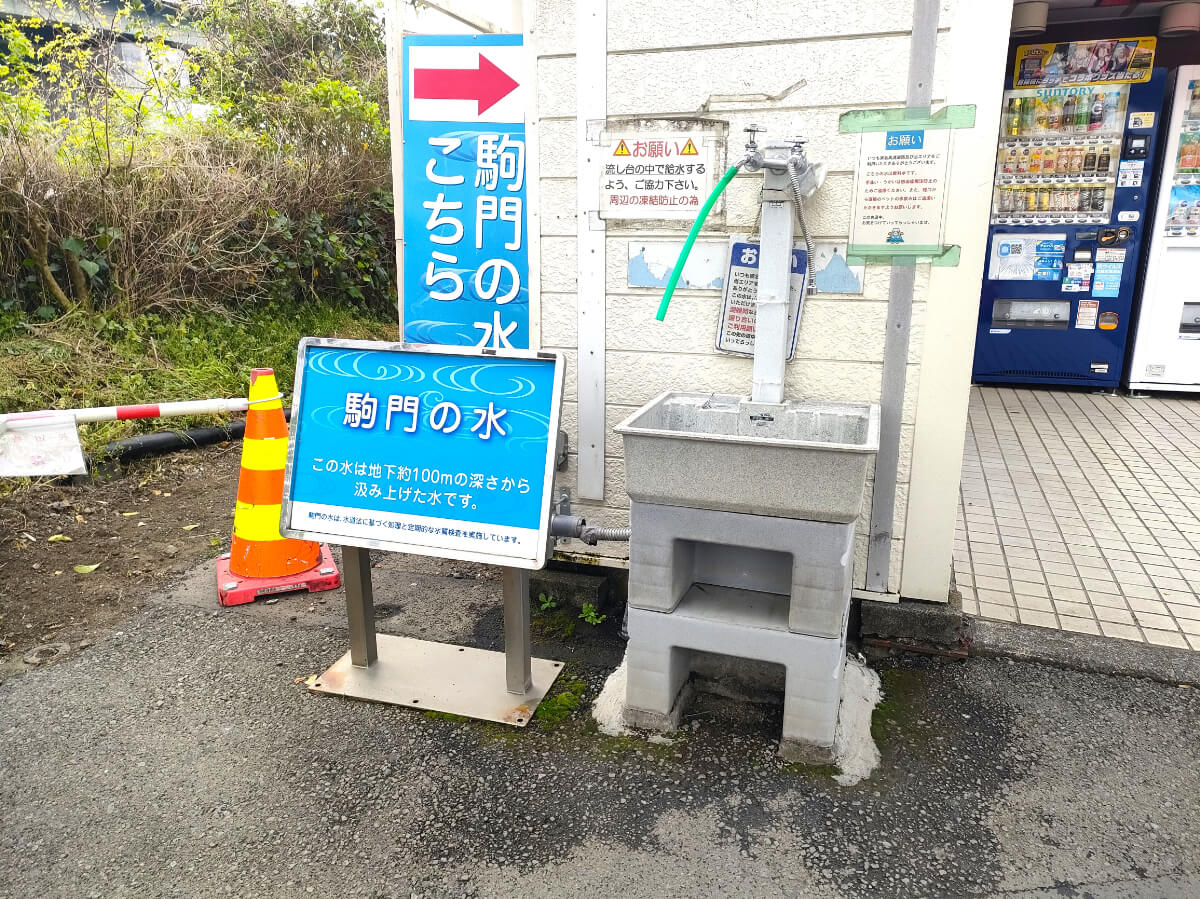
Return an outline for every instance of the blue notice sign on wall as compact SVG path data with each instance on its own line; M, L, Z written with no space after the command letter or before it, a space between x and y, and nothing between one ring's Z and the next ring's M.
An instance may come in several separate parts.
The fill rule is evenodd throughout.
M403 92L403 207L404 263L401 288L404 339L411 342L507 349L530 347L525 118L528 63L520 35L406 35L402 40Z
M304 338L298 356L283 512L284 533L337 543L535 569L544 565L562 382L560 358L554 354L513 351L495 354L462 349Z

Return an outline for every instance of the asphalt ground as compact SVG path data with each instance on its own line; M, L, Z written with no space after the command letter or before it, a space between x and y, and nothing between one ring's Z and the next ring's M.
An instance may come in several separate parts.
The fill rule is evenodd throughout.
M838 787L830 770L787 766L774 755L780 708L701 695L672 744L598 735L586 708L624 652L613 621L567 635L551 621L537 627L535 653L568 662L552 697L555 712L521 730L309 693L302 683L346 651L341 592L226 609L216 607L211 563L204 563L180 583L151 593L114 631L55 663L11 674L0 685L0 897L437 896L845 896L1192 897L1200 894L1200 702L1196 689L994 658L949 663L913 657L879 668L886 696L873 723L883 762L871 778L854 787ZM480 569L387 555L374 572L381 632L499 648L499 583ZM558 695L582 693L578 706Z

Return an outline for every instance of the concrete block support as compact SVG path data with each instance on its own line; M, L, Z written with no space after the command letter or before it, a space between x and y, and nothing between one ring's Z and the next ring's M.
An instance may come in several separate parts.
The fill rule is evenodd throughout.
M796 634L844 640L846 614L850 599L855 525L753 515L635 502L630 503L633 538L630 548L629 603L632 608L667 613L675 609L693 584L782 595L787 606L786 627Z
M780 664L786 671L781 754L790 759L812 763L830 762L840 701L845 654L845 616L835 639L795 633L789 630L786 597L741 589L695 584L670 613L631 607L629 611L628 673L625 717L629 725L668 732L678 727L688 701L692 654L697 651L722 654Z

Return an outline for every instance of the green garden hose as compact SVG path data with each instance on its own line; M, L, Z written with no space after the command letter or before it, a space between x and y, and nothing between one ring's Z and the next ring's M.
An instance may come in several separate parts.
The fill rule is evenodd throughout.
M664 321L669 304L696 239L713 205L740 168L734 164L727 170L703 205L685 241L662 298L656 316L657 321Z

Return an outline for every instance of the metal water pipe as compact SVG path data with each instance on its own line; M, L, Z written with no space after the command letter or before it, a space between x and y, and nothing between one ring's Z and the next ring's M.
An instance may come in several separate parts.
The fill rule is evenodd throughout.
M778 404L783 402L789 339L788 316L790 301L791 263L795 221L800 221L808 252L804 291L808 289L808 272L812 263L812 244L803 213L803 200L819 187L823 177L822 167L810 164L803 150L804 140L770 141L761 152L755 139L758 128L750 126L745 168L751 171L762 170L764 177L761 200L760 243L755 321L755 346L752 382L752 402Z

